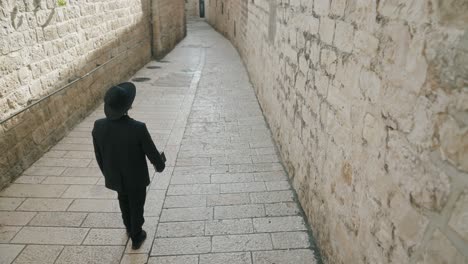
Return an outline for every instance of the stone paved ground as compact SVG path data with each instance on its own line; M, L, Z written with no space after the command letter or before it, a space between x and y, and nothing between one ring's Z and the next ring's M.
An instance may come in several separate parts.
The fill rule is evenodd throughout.
M102 107L81 123L10 186L0 193L0 263L90 263L215 264L219 263L240 264L312 264L316 262L309 241L309 234L278 156L246 72L236 51L227 41L203 22L191 22L188 37L162 62L152 61L134 77L149 77L149 81L137 83L138 93L130 116L146 122L158 147L167 153L168 165L164 173L155 175L149 188L145 212L146 222L144 227L150 236L139 251L131 250L121 221L116 194L103 186L103 178L95 163L90 134L94 120L102 116Z

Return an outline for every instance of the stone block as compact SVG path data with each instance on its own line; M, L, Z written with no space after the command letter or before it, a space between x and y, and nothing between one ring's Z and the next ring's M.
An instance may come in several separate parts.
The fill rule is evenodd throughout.
M215 254L208 254L200 255L200 263L207 264L229 263L230 264L251 264L251 258L250 253L219 253Z
M53 264L65 246L43 245L28 245L15 260L14 264L29 264L34 263Z
M278 191L274 192L264 192L252 193L250 194L251 202L254 203L272 203L285 202L289 202L293 201L293 195L292 191Z
M0 243L7 243L20 231L22 227L20 226L7 226L4 225L0 226Z
M199 263L199 259L198 255L191 256L189 255L182 256L184 255L180 256L174 256L154 257L150 257L148 261L148 264L197 264Z
M73 200L71 199L63 199L41 198L27 198L21 205L17 210L22 211L65 211L69 207Z
M265 216L265 210L263 205L260 204L256 205L243 205L221 206L216 206L214 212L214 219L232 219L241 218L260 217Z
M66 246L55 263L60 264L70 264L93 263L119 263L123 252L124 248L123 246Z
M26 246L22 245L16 245L4 244L0 244L0 261L3 263L12 263L19 254L23 249Z
M270 251L254 252L252 253L253 257L253 264L271 264L273 263L278 264L288 264L292 263L299 264L313 264L317 263L313 251L309 249L300 249L296 250L284 250Z
M180 237L199 236L203 236L205 233L205 225L203 221L193 221L191 222L184 222L164 223L160 223L157 230L156 237L161 237L165 238L170 237Z
M86 217L86 213L61 212L38 212L36 216L30 221L28 225L33 226L41 226L46 227L44 226L59 227L79 227L83 222Z
M154 241L153 247L151 252L151 256L166 255L177 255L198 254L207 253L211 251L211 237L189 237L187 238L156 238Z
M205 235L225 235L240 234L253 233L253 225L251 219L234 219L232 220L219 220L207 221L205 227Z
M320 16L328 16L330 9L330 0L316 0L318 1L314 1L314 9L313 9L316 14Z
M125 229L91 229L85 239L82 245L126 245L128 240L127 234Z
M273 245L274 249L289 249L304 248L308 248L310 247L309 240L309 235L305 232L282 232L280 233L275 233L271 234L272 236Z
M334 40L333 44L339 49L343 51L348 53L352 52L353 48L354 31L354 27L350 24L339 20L336 22L336 26Z
M162 222L166 222L187 221L194 221L209 220L213 218L213 208L209 207L210 208L202 207L198 207L194 208L177 208L163 209L160 220Z
M214 236L212 240L212 252L227 252L244 251L248 251L267 250L272 249L272 245L270 235L266 234L249 234L245 235L234 235L218 236Z
M207 198L207 206L228 205L237 205L246 204L250 203L249 193L236 193L234 194L228 194L208 195Z
M466 190L465 192L461 194L456 203L453 211L449 221L449 226L462 237L466 240L468 241L468 193Z
M83 241L89 229L85 228L78 228L56 227L24 227L15 237L12 241L12 243L18 243L41 244L51 244L58 245L56 244L69 245L80 245Z
M257 232L277 232L294 231L307 230L303 218L300 216L287 216L285 217L275 217L259 218L253 219L254 229Z
M420 264L452 263L467 263L468 258L466 257L454 247L452 243L448 240L444 234L443 234L437 229L432 236L429 241L426 247L422 253L417 259L415 263Z
M319 30L320 40L329 45L332 45L335 31L335 21L326 17L322 17L320 20L320 25Z

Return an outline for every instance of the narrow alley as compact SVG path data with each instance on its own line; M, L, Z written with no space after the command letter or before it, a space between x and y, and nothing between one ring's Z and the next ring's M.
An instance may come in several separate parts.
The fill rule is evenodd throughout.
M237 52L230 42L201 20L193 20L188 23L188 35L163 61L152 61L130 78L137 85L137 96L129 115L146 123L159 150L165 152L168 159L166 170L160 174L151 169L153 177L147 192L144 229L148 232L148 238L139 250L132 250L122 222L116 193L104 188L104 179L95 161L91 133L94 121L104 116L102 105L9 186L0 192L0 263L36 263L79 264L83 263L220 264L308 264L319 263L311 234L291 187L243 64Z

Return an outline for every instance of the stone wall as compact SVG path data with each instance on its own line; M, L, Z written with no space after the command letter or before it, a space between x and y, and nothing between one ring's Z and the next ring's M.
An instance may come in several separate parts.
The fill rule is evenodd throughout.
M185 4L186 12L187 17L198 17L200 16L199 1L201 0L185 0Z
M236 0L210 0L207 4L209 22L235 44L243 58L260 102L294 186L314 232L326 263L468 263L468 3L464 0Z
M82 1L68 0L64 6L59 6L58 1L52 0L1 0L0 5L0 178L0 189L26 169L48 149L56 143L78 122L82 119L102 101L103 93L113 85L126 80L151 59L151 10L149 0L114 0ZM169 45L176 45L172 42L164 47L169 50ZM179 27L185 28L185 24L178 23ZM162 35L154 35L155 40Z
M186 36L186 31L185 0L155 0L153 3L152 11L153 9L153 34L154 38L153 47L153 53L156 58L161 58L171 51L176 44Z

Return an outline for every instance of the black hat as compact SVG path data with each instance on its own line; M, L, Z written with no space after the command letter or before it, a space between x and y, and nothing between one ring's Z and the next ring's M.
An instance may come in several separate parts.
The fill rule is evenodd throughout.
M131 107L135 98L136 92L136 88L134 84L129 82L125 82L112 87L106 92L104 99L105 104L104 109L105 114L108 119L115 120L121 118Z

